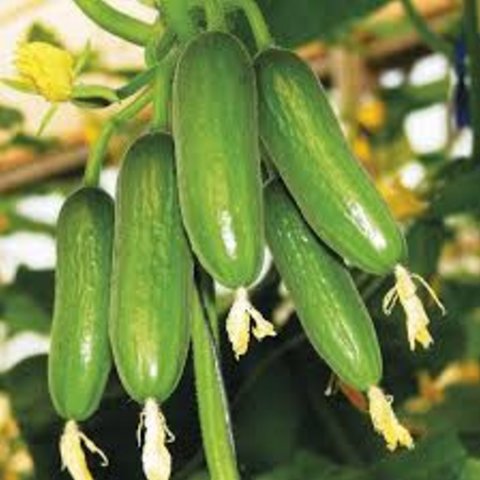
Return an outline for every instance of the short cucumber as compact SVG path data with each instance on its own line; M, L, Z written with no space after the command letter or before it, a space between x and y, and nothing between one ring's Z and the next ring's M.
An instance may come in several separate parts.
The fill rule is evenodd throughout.
M57 230L57 257L55 298L49 362L49 388L53 403L59 415L68 420L82 421L91 416L98 407L111 367L110 348L108 342L108 318L111 264L114 221L114 209L112 199L104 192L95 188L81 188L67 199L60 213Z
M302 60L290 51L272 48L261 53L255 61L260 102L260 132L268 153L303 214L313 229L329 246L350 263L366 271L381 275L391 272L396 264L401 263L406 255L406 246L402 233L368 175L354 158L346 142L326 95L314 74Z
M173 143L168 135L160 133L146 135L135 141L124 158L117 186L116 210L110 327L110 335L115 363L121 380L129 395L139 403L152 399L162 402L166 400L176 386L183 371L190 340L190 297L193 287L193 266L190 251L184 234L178 202L174 166Z
M263 254L263 220L257 118L257 101L253 68L247 51L235 37L225 33L209 32L198 36L188 44L179 61L174 79L173 100L173 127L176 149L181 208L185 224L193 249L206 270L218 281L228 287L235 288L251 284L261 269Z
M347 270L342 263L326 246L321 243L306 223L298 209L280 181L276 180L266 187L266 237L275 263L294 301L300 321L312 345L337 375L346 383L362 391L379 382L382 374L382 361L377 337L370 317Z

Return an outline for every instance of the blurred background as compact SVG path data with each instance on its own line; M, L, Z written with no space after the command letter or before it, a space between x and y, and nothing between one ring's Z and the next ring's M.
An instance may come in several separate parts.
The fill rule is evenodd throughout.
M258 0L279 44L296 49L310 64L327 88L356 156L372 176L408 236L411 269L425 277L439 291L450 314L442 319L430 304L435 345L431 351L409 354L401 314L388 319L381 313L381 299L393 282L354 272L356 281L374 317L385 357L385 385L394 394L400 415L421 440L414 452L388 456L348 391L325 398L330 372L305 342L288 297L278 289L278 279L270 271L255 289L256 304L283 329L278 342L264 344L237 367L226 348L224 354L225 376L232 403L236 439L244 477L265 480L382 479L480 479L480 390L480 301L479 158L472 158L471 94L462 0L458 0L295 0ZM19 93L0 83L0 480L63 478L56 451L61 422L56 418L48 398L45 371L52 308L56 218L66 196L79 185L87 152L116 106L93 110L62 104L40 137L36 132L50 104L37 97ZM1 0L0 5L0 78L13 77L15 52L20 41L40 40L64 47L78 56L89 41L93 52L81 80L118 87L140 72L144 64L143 51L99 29L69 0ZM98 474L98 478L140 478L134 434L138 410L127 398L113 375L100 413L86 427L111 456L113 468ZM177 438L174 448L177 478L205 478L194 399L190 364L178 391L166 407ZM118 164L127 145L148 125L148 109L114 136L101 180L102 187L114 194ZM142 19L153 20L156 12L137 0L117 0L111 4ZM248 44L251 40L240 19L235 27ZM226 305L230 294L221 290Z

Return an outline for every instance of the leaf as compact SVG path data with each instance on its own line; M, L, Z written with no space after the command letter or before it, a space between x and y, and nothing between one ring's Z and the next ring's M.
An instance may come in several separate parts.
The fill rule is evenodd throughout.
M269 473L258 476L255 480L354 480L370 480L365 472L345 467L338 466L323 458L306 451L298 451L290 463L284 466L278 468Z
M24 121L24 117L22 112L14 108L8 107L9 106L0 105L0 129L11 129L20 125Z
M0 313L3 320L7 322L8 328L8 333L11 335L23 331L33 331L41 333L48 333L50 329L53 299L53 271L32 271L22 268L17 272L16 282L0 290Z
M409 255L409 268L414 272L425 278L429 277L437 270L437 266L445 239L446 239L447 233L442 222L425 220L420 220L414 224L408 232L407 240Z
M453 214L479 212L480 210L480 197L478 193L478 186L480 183L480 170L476 169L464 173L449 181L447 180L434 199L431 205L430 213L433 217L442 218Z
M27 443L35 465L35 479L42 480L57 478L61 466L58 458L56 432L60 427L61 420L57 417L50 400L48 392L47 371L47 361L46 356L37 356L29 359L21 363L8 373L5 383L7 390L11 397L14 414L18 421L22 435Z
M298 432L302 410L299 398L294 389L291 374L283 362L278 361L258 378L253 387L241 399L233 412L234 429L239 459L253 469L262 469L269 468L284 461L291 455L297 442Z
M61 48L65 47L63 43L60 39L57 32L53 29L51 27L47 26L42 23L37 21L32 24L29 29L26 36L26 42L43 42Z
M318 39L331 39L347 29L357 20L388 2L388 0L341 0L296 0L293 7L292 0L258 0L259 5L265 17L278 44L287 47L297 47L307 42Z
M423 442L418 442L414 450L388 456L372 468L370 478L381 480L385 479L392 480L430 480L434 479L451 480L460 480L465 468L467 460L467 454L456 435L446 433L434 437L426 438Z

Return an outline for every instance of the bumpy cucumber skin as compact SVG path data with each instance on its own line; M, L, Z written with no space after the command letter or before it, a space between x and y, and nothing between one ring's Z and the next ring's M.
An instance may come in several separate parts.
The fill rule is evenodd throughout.
M350 263L368 272L381 275L391 272L395 265L404 261L406 256L406 243L396 223L368 175L354 158L346 142L334 113L322 88L314 74L304 62L292 52L272 48L260 54L255 61L260 102L260 132L268 153L309 224L324 241Z
M171 138L164 133L146 135L136 141L127 153L122 165L117 185L116 218L112 280L112 291L110 326L110 336L116 367L123 385L129 395L140 404L151 398L161 402L166 400L176 387L184 368L190 340L190 298L193 286L193 263L183 229L178 201L174 164L173 144Z
M82 188L67 199L60 213L57 231L57 258L54 314L52 328L49 362L49 386L51 398L59 415L66 419L80 421L84 420L91 416L98 407L111 367L111 358L108 337L108 321L110 280L114 222L114 208L112 199L104 192L95 188Z
M193 248L203 266L214 278L225 286L233 288L250 284L257 276L261 268L264 250L262 201L258 136L257 101L254 72L248 53L238 40L226 33L211 32L199 35L186 48L179 61L174 79L173 100L173 127L176 149L181 207L186 229Z
M382 375L382 361L377 337L370 317L347 270L325 245L321 243L305 222L301 214L283 185L278 180L266 187L266 237L275 263L294 301L300 321L312 345L337 375L346 383L362 391L379 382Z

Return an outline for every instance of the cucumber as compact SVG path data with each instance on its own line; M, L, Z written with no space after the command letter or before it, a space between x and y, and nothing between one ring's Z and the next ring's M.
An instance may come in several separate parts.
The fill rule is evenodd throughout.
M265 189L266 217L266 237L275 263L291 295L302 325L309 340L318 353L344 382L363 391L378 383L382 375L382 361L377 337L370 317L357 291L349 273L342 263L325 245L321 243L306 223L298 209L279 180L270 183Z
M173 143L168 135L160 133L146 135L135 141L124 158L117 185L116 218L111 296L110 336L115 363L124 388L133 399L142 404L151 399L161 402L165 401L177 385L184 367L190 339L190 324L189 319L190 297L193 286L193 265L188 245L184 234L178 202L174 166Z
M55 298L48 371L50 393L55 409L62 418L69 420L82 421L91 416L97 409L111 368L110 348L108 342L108 319L111 263L114 223L114 209L112 199L104 192L96 188L87 188L79 190L69 197L64 204L59 217L57 231L57 260Z
M201 34L188 44L180 58L174 79L173 98L173 129L176 149L180 202L186 229L193 249L205 269L218 281L225 286L232 288L248 285L255 279L261 268L264 254L262 202L257 117L257 102L254 71L247 51L235 37L225 33L210 32Z
M371 273L383 275L392 271L394 267L406 258L406 245L402 233L368 175L354 158L346 142L326 95L314 74L302 60L290 51L271 48L261 53L255 60L260 103L259 116L261 136L270 157L308 222L315 231L330 247L351 264Z

